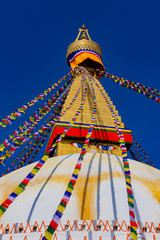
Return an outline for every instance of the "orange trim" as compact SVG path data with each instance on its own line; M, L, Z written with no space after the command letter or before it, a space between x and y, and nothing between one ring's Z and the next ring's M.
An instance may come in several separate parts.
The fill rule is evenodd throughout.
M127 237L126 240L129 240L130 234L131 233L127 233Z
M93 53L85 52L80 53L78 56L77 55L71 63L70 61L71 68L73 69L79 64L83 62L84 60L89 59L90 59L101 64L103 70L105 69L103 64L100 58Z
M68 231L73 232L76 226L77 231L82 231L82 230L85 224L85 231L99 231L99 227L101 226L101 231L105 232L103 231L111 232L115 230L118 226L117 232L123 231L124 232L129 233L129 226L126 222L125 220L121 221L121 222L117 220L113 223L115 224L110 224L108 220L104 221L100 220L97 220L97 224L94 223L94 220L84 220L81 222L81 226L80 227L76 220L74 221L69 221L69 220L65 222L65 225L60 222L58 227L56 231L59 232L63 232L67 230ZM37 227L37 233L41 233L47 230L47 226L43 220L41 224L39 224L36 220L35 222L32 226L28 221L24 226L24 223L20 223L17 229L16 228L16 224L11 225L7 224L6 225L2 224L0 226L0 235L6 234L6 230L7 230L9 234L18 233L20 228L21 229L21 233L32 233L35 226ZM145 232L145 228L147 228L147 232L150 233L155 234L159 233L160 229L160 222L159 224L155 226L154 222L149 223L146 221L143 226L138 220L137 222L138 230L139 230L138 234L143 234L141 233Z
M54 240L58 240L57 237L56 233L55 232L53 239Z
M39 232L43 232L41 230L43 226L45 231L47 230L47 228L44 221L43 220L39 229ZM38 222L37 224L37 229L38 227Z
M72 240L71 236L70 234L67 240Z
M153 236L153 240L156 240L156 238L154 234Z
M39 239L40 240L42 240L43 237L42 233Z
M25 233L25 230L23 226L23 223L21 223L16 231L16 233L18 233L20 228L22 228L24 233ZM27 224L30 228L30 224L27 223ZM26 227L26 229L27 229L27 228Z

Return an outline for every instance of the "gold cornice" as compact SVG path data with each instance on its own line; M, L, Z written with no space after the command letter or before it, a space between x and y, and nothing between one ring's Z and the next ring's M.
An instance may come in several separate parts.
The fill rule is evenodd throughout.
M85 39L81 39L83 40L78 40L70 44L67 50L67 57L66 55L67 59L69 55L74 52L78 50L89 49L87 50L92 50L99 54L101 57L102 59L102 54L100 46L95 42L91 40Z

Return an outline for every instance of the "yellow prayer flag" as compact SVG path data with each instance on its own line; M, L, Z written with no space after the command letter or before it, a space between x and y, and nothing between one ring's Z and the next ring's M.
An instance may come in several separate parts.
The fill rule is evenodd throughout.
M137 235L133 232L132 231L131 236L132 240L137 240Z
M22 187L18 186L14 191L14 193L18 195L23 192L24 189Z
M0 218L2 216L4 212L0 209Z
M46 161L49 157L48 155L44 155L42 158L42 160Z
M47 240L51 240L53 236L52 235L52 234L47 231L46 231L44 236L45 238L46 236Z
M127 153L125 153L124 152L123 157L127 157Z
M63 212L65 209L66 208L62 206L60 205L59 205L57 210L61 212L62 214Z
M38 169L32 169L31 173L35 175L38 171Z
M130 203L131 201L132 205L134 203L134 199L132 199L128 197Z
M66 191L70 192L71 194L72 192L74 190L69 187L67 187Z
M80 170L78 169L74 169L74 170L73 174L78 175L78 174Z
M3 151L5 148L6 147L0 147L0 151Z
M126 178L126 182L130 184L131 184L131 179Z

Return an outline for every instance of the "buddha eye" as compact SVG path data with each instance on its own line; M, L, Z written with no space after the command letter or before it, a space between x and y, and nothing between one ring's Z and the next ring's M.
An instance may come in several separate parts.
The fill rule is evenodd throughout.
M82 148L83 147L83 143L78 143L74 142L69 144L71 144L71 145L75 147Z
M101 149L102 150L112 150L117 149L115 147L111 146L98 145L97 148Z

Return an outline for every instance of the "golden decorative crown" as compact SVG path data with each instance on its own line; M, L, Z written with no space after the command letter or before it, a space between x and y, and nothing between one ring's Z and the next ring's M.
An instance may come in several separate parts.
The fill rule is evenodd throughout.
M76 50L81 50L85 49L94 51L95 52L100 55L101 59L102 58L102 54L100 46L95 42L91 40L91 39L88 33L88 28L87 30L84 24L83 24L82 28L79 29L79 32L77 37L75 41L69 45L69 46L67 50L67 54L66 58L68 58L68 56L72 53L78 51Z

